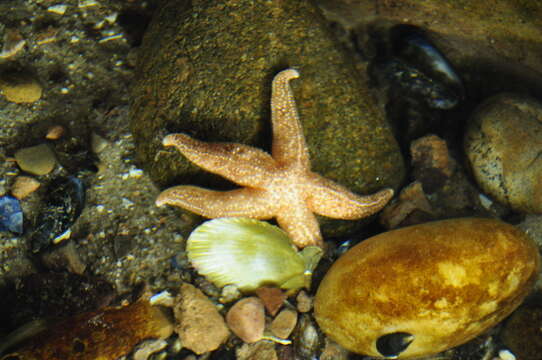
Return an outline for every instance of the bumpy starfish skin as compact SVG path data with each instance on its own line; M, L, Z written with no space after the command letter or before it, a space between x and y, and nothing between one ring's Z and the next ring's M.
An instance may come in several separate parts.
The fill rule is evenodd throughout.
M272 156L259 149L240 144L230 143L208 143L196 140L185 134L172 134L164 137L163 146L174 146L191 161L204 169L222 176L244 187L236 190L228 191L213 191L194 186L176 186L163 191L155 201L158 206L167 204L181 207L208 218L227 217L248 217L260 219L276 218L278 223L289 235L298 247L313 245L322 246L322 237L314 213L334 218L345 219L357 219L366 217L380 210L393 196L393 189L386 189L369 196L358 196L345 188L311 171L309 156L289 81L300 76L295 69L288 69L276 74L272 84L271 112L273 132Z

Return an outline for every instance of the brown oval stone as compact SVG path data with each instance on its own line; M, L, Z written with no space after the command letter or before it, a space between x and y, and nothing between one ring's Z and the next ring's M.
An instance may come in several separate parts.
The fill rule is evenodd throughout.
M231 307L226 316L226 322L231 331L245 342L248 343L253 343L259 341L263 336L265 325L265 313L264 306L261 300L255 297L249 297L240 300Z
M538 273L539 259L537 246L523 232L508 224L493 219L463 218L428 223L403 228L378 235L364 241L347 252L334 264L321 283L315 299L315 316L322 330L331 338L351 351L379 357L384 356L377 348L377 340L383 336L396 333L406 333L415 337L398 358L409 358L433 354L466 342L503 319L513 311L530 291Z

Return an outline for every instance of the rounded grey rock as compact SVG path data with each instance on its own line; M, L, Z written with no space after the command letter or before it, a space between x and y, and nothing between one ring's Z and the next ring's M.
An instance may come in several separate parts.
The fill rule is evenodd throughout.
M542 213L542 183L540 179L542 175L542 103L530 97L515 94L503 93L490 98L480 105L475 111L470 120L465 137L465 151L474 176L482 190L500 202L519 212L530 213Z

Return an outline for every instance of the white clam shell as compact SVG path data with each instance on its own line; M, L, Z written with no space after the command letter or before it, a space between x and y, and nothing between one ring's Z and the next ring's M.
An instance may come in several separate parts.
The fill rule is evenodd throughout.
M312 271L322 254L322 249L315 247L306 247L302 253L298 251L284 231L278 227L255 219L231 217L233 218L219 218L205 222L194 230L189 237L187 243L188 258L199 273L207 278L216 285L220 287L231 284L235 285L243 292L251 292L263 286L274 286L293 291L310 284L310 278Z

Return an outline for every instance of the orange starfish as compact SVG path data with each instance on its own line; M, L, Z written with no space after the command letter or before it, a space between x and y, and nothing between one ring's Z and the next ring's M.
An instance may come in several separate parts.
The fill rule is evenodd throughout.
M277 222L289 235L295 244L300 248L310 245L323 246L322 236L314 213L334 218L345 219L357 219L366 217L380 210L393 196L393 189L386 189L369 196L358 196L342 186L311 171L308 152L289 81L300 76L295 69L286 69L275 76L272 83L271 114L273 130L272 156L262 150L241 144L231 143L208 143L196 140L185 134L170 134L163 139L163 146L174 146L191 161L204 169L222 176L245 187L229 191L214 191L194 186L176 186L163 191L156 200L157 207L166 204L182 207L207 218L228 217L247 217L261 219L276 218Z

